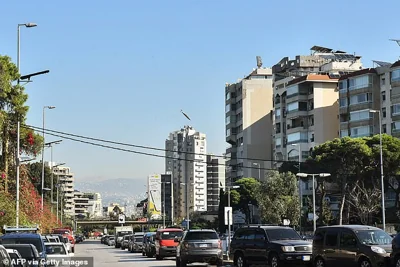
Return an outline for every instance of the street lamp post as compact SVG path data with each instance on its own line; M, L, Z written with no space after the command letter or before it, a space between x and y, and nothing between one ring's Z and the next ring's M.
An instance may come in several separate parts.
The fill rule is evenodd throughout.
M258 166L258 180L261 181L261 165L258 163L253 163L254 166Z
M379 119L379 125L380 145L380 164L381 184L381 196L382 216L382 227L385 232L386 227L385 210L385 201L384 182L384 178L383 159L383 154L382 135L382 124L381 111L379 110L370 110L371 113L378 113Z
M302 188L302 182L300 178L299 180L299 189L300 207L300 218L299 222L300 232L301 233L302 228L301 224L302 216L303 205ZM298 147L297 152L298 150L298 173L302 172L301 171L301 148L300 144L291 144L291 146L296 147ZM289 150L289 152L288 155L290 152Z
M190 206L188 202L189 200L189 193L190 193L189 191L190 185L194 185L194 183L179 183L182 185L186 186L186 214L187 226L187 230L190 230Z
M44 158L44 154L45 142L44 144L45 138L45 131L44 133L45 125L45 109L53 109L56 107L52 106L44 106L43 109L43 115L42 113L43 120L42 135L43 139L42 154L42 171L41 184L42 182L41 189L42 189L41 196L41 208L43 213L44 201L44 184L45 176L44 169L45 171Z
M51 151L51 188L51 210L53 213L53 206L54 202L53 191L54 184L53 177L53 145L55 144L59 144L63 141L61 140L57 140L59 141L55 141L47 143L44 145L50 147ZM61 165L56 165L59 166Z
M297 176L303 178L305 178L309 176L312 176L313 190L313 227L314 233L316 230L316 208L315 191L315 176L326 177L328 177L332 175L328 173L311 174L305 173L297 173Z
M241 186L232 186L230 185L225 187L227 190L228 205L226 206L231 207L231 189L236 189L240 187ZM229 220L230 216L228 213L229 218L228 216L228 256L229 254L230 245L231 239L231 225L232 223L230 219Z
M17 145L16 166L16 217L16 227L19 227L19 209L20 187L20 152L19 154L20 148L20 120L18 117L17 124ZM18 24L17 31L17 66L18 74L20 71L20 28L23 26L29 28L37 26L37 24L33 23L27 23L23 24Z

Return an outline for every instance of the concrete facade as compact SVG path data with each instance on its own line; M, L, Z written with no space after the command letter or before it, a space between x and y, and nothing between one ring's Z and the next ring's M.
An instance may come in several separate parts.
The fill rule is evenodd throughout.
M225 164L226 160L220 156L218 157L211 155L207 155L207 212L213 212L218 211L219 205L220 192L220 188L225 188Z
M206 158L207 148L206 135L197 131L192 127L186 126L180 130L170 133L169 138L165 141L166 151L165 173L172 173L173 181L173 192L174 220L180 220L186 218L188 208L190 213L198 211L207 211L207 179Z
M225 91L226 142L230 145L226 150L227 178L234 180L244 177L252 177L263 180L264 176L264 169L271 168L271 160L273 159L272 148L272 137L273 133L272 124L273 96L272 77L272 70L269 68L257 68L246 77L233 84L226 84Z

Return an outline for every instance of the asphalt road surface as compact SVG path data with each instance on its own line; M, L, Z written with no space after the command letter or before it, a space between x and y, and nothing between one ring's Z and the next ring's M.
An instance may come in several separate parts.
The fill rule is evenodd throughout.
M129 267L164 267L175 266L175 258L167 258L161 261L158 261L154 258L148 258L144 256L140 253L130 253L126 250L117 249L113 247L105 245L100 243L100 239L95 240L93 239L87 239L82 243L76 244L74 256L77 257L94 257L94 267ZM205 266L207 265L201 264L193 264L190 266Z

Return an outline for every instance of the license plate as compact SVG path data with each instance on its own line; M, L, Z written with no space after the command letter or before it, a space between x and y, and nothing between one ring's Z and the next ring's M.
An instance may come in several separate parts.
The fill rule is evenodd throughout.
M203 248L207 247L207 244L200 244L199 247Z
M309 256L304 256L302 257L303 261L310 261L311 259L311 257Z

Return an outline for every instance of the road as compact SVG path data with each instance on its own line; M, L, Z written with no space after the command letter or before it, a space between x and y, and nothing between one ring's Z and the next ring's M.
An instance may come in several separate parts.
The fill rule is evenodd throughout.
M168 258L158 262L155 258L148 258L141 255L141 253L130 253L126 250L117 249L100 243L100 240L87 239L82 243L76 244L74 256L77 257L94 257L94 267L130 267L134 266L143 267L164 267L175 266L175 258ZM196 265L191 266L205 266L203 265Z

